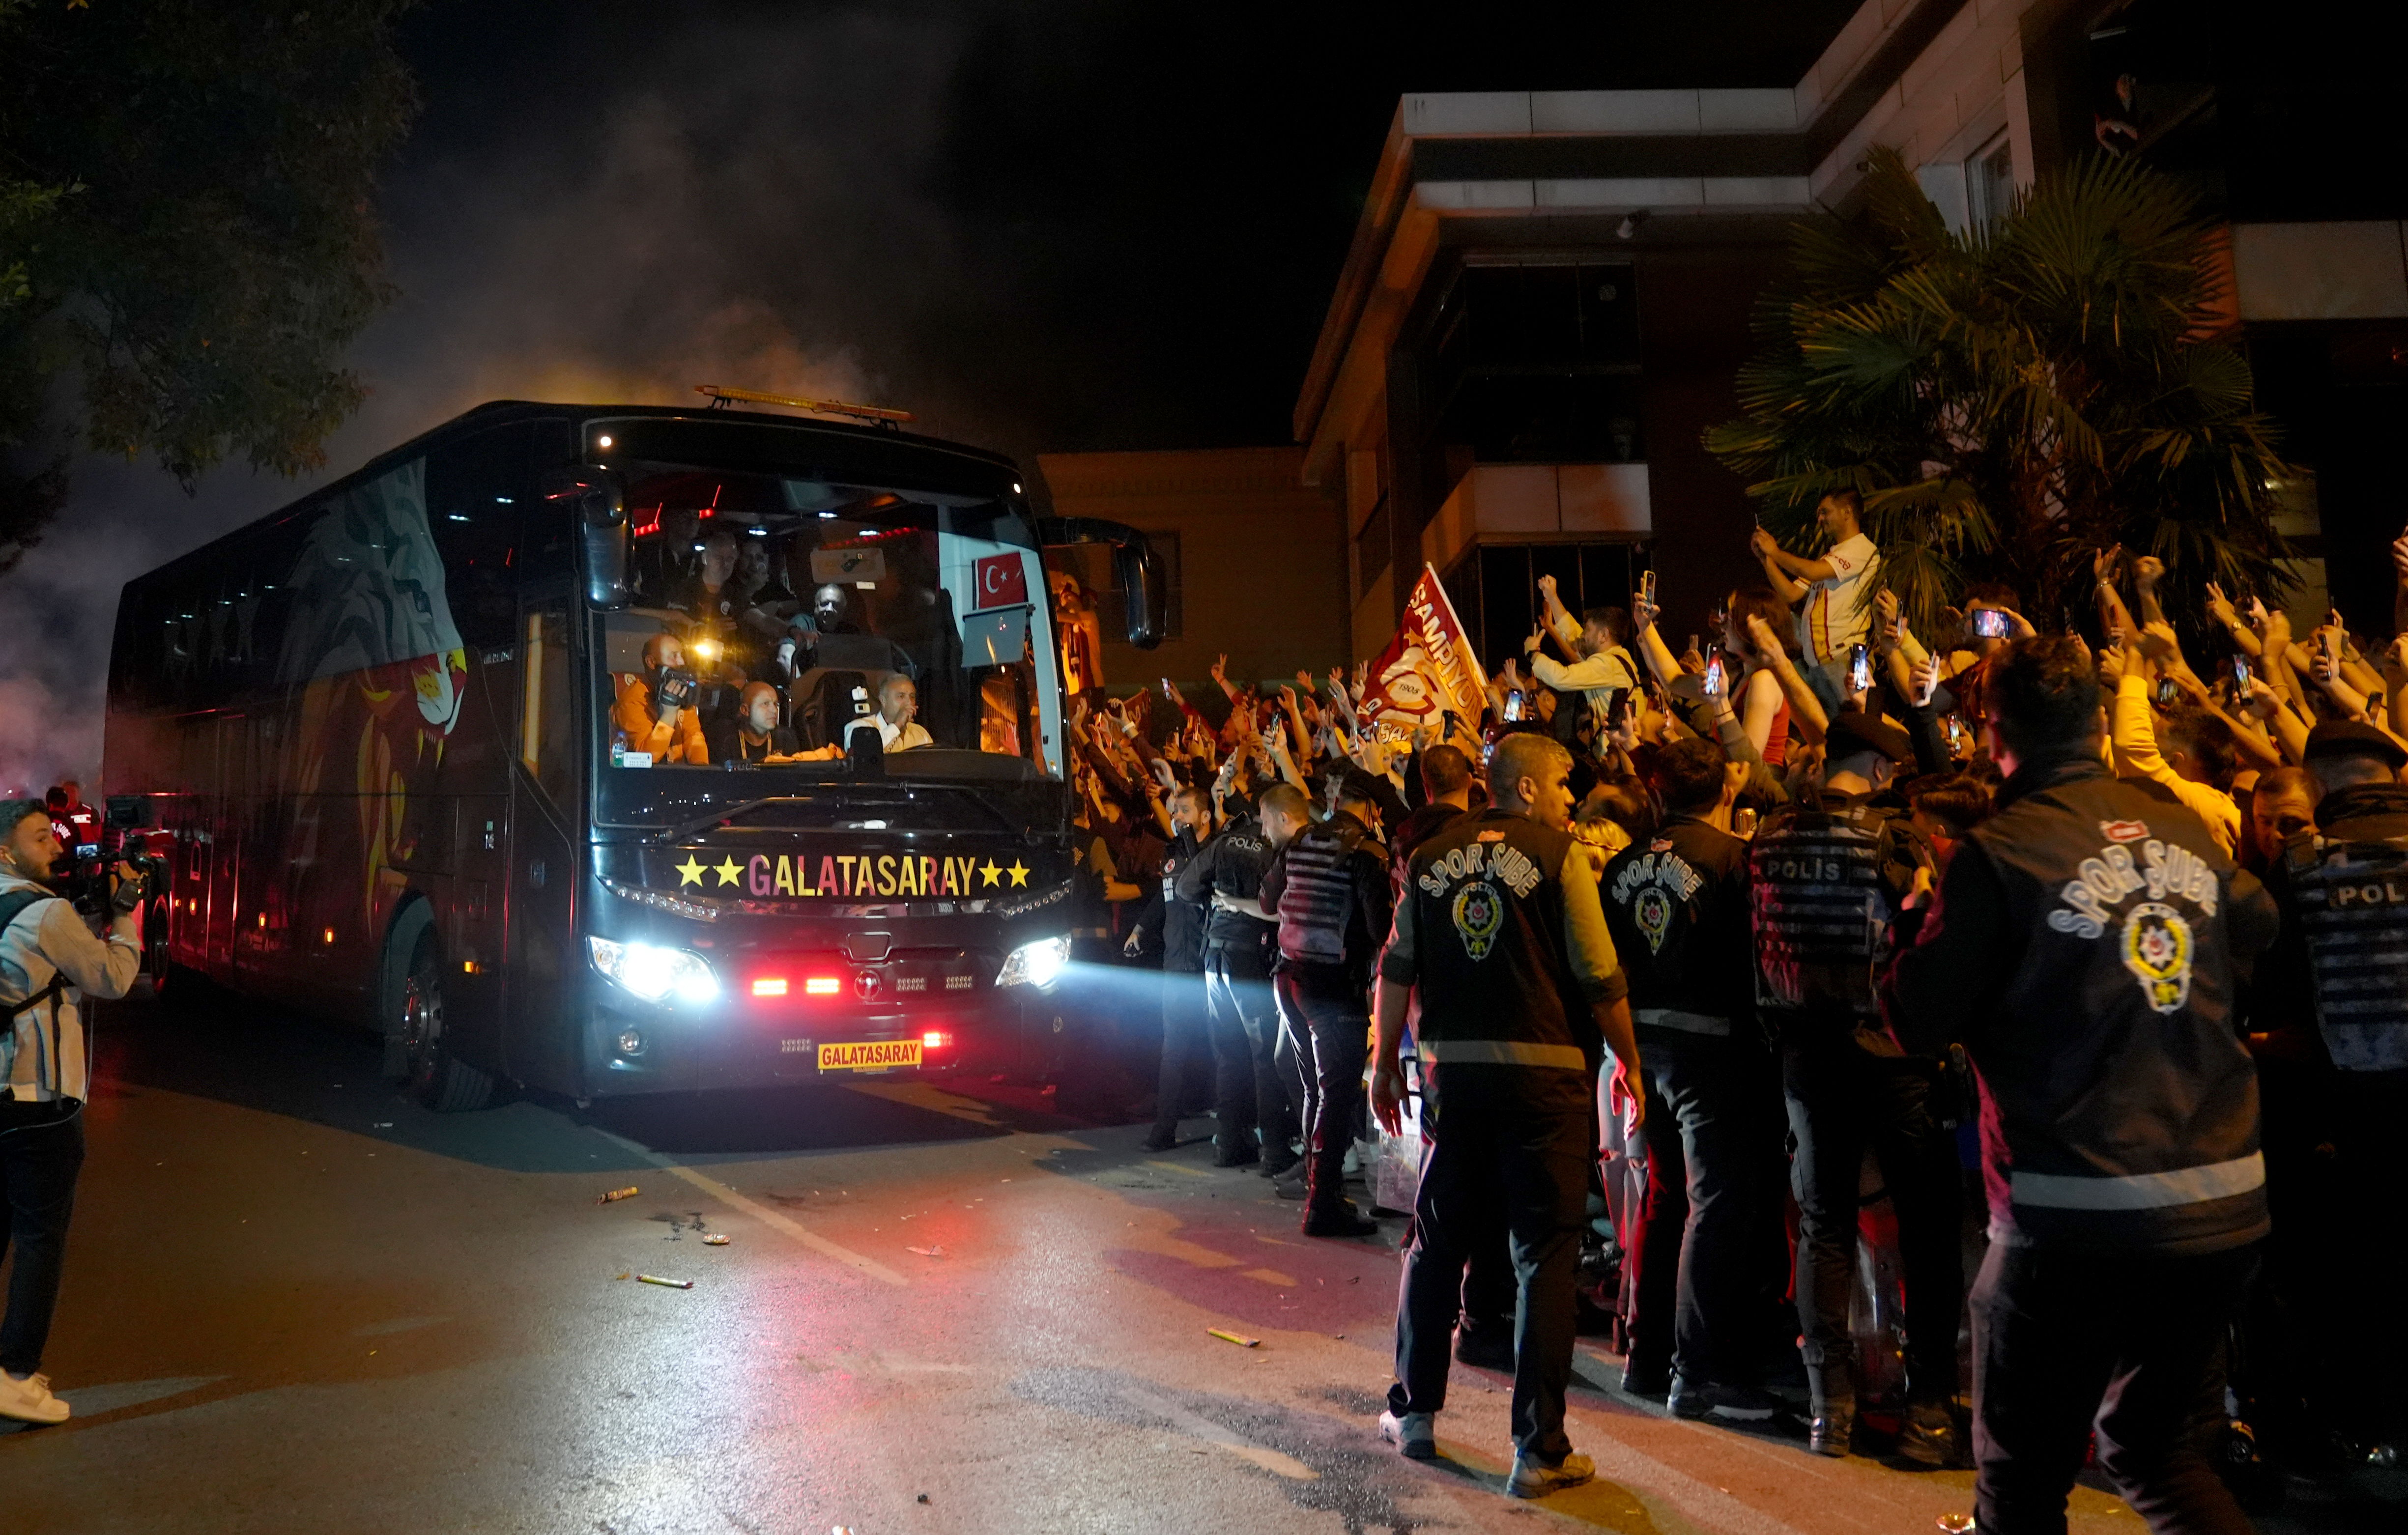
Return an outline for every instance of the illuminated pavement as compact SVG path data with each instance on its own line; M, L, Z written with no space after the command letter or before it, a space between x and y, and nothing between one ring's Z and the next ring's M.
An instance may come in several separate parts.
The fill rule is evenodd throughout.
M304 1025L190 1017L131 1002L104 1013L105 1070L50 1371L78 1413L68 1427L0 1436L0 1481L10 1530L681 1531L1336 1531L1589 1527L1641 1532L1931 1531L1935 1515L1968 1506L1968 1473L1916 1475L1808 1456L1798 1444L1685 1424L1601 1389L1619 1370L1584 1340L1571 1430L1601 1478L1534 1507L1504 1499L1507 1398L1502 1379L1459 1368L1437 1467L1406 1464L1376 1443L1371 1427L1388 1375L1396 1221L1383 1241L1308 1242L1260 1178L1213 1170L1201 1142L1157 1158L1138 1149L1140 1126L1087 1130L1023 1108L902 1085L634 1107L582 1117L551 1102L444 1119L397 1100L365 1042ZM2076 1530L2140 1529L2114 1499L2079 1491ZM693 1280L690 1292L637 1284L636 1272ZM1214 1326L1262 1341L1248 1350L1211 1338ZM638 1198L597 1206L599 1192L633 1184Z

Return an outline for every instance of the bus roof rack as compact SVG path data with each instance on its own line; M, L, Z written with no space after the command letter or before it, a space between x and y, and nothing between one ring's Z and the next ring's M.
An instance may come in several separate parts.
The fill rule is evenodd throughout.
M850 417L891 427L912 422L915 416L908 410L837 401L824 401L779 395L712 384L695 385L696 392L711 399L710 409L723 409L737 402L770 405Z

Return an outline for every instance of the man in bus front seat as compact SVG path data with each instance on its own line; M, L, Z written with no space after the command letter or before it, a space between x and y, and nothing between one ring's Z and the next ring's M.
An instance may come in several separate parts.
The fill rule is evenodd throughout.
M622 683L613 713L614 724L625 735L628 753L649 753L653 765L678 763L706 766L711 760L694 702L696 681L687 669L683 644L676 636L662 632L647 640L642 654L644 670Z
M875 715L852 723L847 731L867 728L874 722L881 734L884 749L888 753L933 745L932 737L924 726L916 722L917 697L916 685L910 678L897 673L887 676L879 687L880 709Z
M768 682L755 681L745 685L741 695L742 711L719 733L706 732L713 741L712 760L723 765L761 763L795 756L801 751L792 731L779 723L782 700Z

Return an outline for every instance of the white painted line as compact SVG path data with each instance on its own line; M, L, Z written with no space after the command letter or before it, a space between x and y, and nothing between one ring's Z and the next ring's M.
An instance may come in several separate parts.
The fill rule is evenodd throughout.
M614 1133L589 1126L596 1134L729 1206L784 1234L809 1249L899 1288L909 1284L902 1274L814 1232L781 1212L764 1206L711 1178Z

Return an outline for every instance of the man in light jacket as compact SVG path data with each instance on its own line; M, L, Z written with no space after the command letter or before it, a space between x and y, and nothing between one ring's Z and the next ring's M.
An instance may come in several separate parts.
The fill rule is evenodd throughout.
M124 996L138 970L142 953L134 917L143 892L134 869L119 864L108 935L97 938L79 911L46 884L62 852L44 805L37 800L0 805L0 1008L8 1011L0 1030L0 1190L5 1190L8 1220L0 1253L13 1245L15 1257L0 1334L0 1417L53 1425L69 1416L68 1403L52 1395L39 1367L54 1311L75 1189L84 1153L80 1111L89 1093L87 1037L79 1008L84 994L109 999Z

